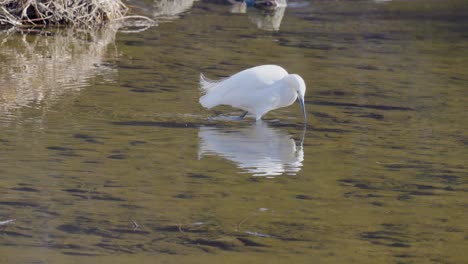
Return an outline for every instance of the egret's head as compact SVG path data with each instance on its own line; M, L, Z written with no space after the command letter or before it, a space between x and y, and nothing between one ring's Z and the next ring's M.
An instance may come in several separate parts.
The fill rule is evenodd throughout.
M300 103L301 109L303 113L304 118L304 122L306 122L306 113L305 109L304 98L306 90L306 86L304 81L299 75L295 74L291 74L287 76L286 80L287 82L290 86L292 88L296 91L299 103Z

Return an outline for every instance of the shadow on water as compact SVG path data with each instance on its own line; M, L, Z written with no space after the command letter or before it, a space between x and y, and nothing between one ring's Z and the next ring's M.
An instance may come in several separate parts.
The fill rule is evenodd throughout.
M198 123L185 122L179 123L181 122L167 122L147 121L117 121L112 123L112 124L120 126L143 126L152 127L173 128L194 128L199 127L202 125Z
M391 110L410 111L414 111L414 109L410 107L396 106L384 105L380 105L360 104L354 103L336 102L322 101L318 101L314 100L316 101L307 102L307 104L322 105L332 106L349 107L364 108L382 110Z

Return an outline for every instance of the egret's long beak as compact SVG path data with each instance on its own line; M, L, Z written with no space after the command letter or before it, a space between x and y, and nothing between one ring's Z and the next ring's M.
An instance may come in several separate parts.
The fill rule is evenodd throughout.
M305 108L304 99L302 96L298 96L298 100L300 104L304 119L304 123L307 123L307 119L306 112Z

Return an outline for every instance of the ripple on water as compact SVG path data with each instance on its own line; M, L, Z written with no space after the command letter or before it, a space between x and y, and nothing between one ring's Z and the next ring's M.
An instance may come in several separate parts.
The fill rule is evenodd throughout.
M309 1L308 6L289 6L276 32L264 32L256 27L263 13L248 9L246 14L229 14L229 6L198 0L191 10L171 22L138 34L118 34L106 31L79 36L62 32L45 38L20 34L1 35L0 64L0 221L16 220L0 227L0 253L5 262L33 263L43 261L45 251L49 262L80 262L84 255L89 262L118 262L127 257L136 262L152 262L156 255L161 262L182 263L186 260L208 263L230 262L267 263L284 260L294 263L386 263L461 263L465 262L467 185L466 172L466 76L467 62L464 58L466 42L466 10L450 4L458 1L351 1ZM218 77L263 63L275 63L303 76L308 86L306 98L309 121L304 132L297 104L269 113L260 127L250 118L237 122L229 118L238 112L227 107L206 111L199 104L198 76L200 71ZM135 0L147 8L150 1ZM435 11L434 6L449 8Z

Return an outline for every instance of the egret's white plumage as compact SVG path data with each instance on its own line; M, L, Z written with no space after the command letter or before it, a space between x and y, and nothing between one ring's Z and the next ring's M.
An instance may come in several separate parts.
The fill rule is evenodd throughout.
M301 105L305 121L306 119L306 114L304 106L304 96L306 89L304 80L298 74L289 74L286 70L279 66L275 65L263 65L244 70L227 78L219 80L211 80L200 74L200 85L201 89L204 94L199 100L202 106L209 109L219 105L228 105L242 109L254 115L258 121L269 111L291 105L298 99Z

